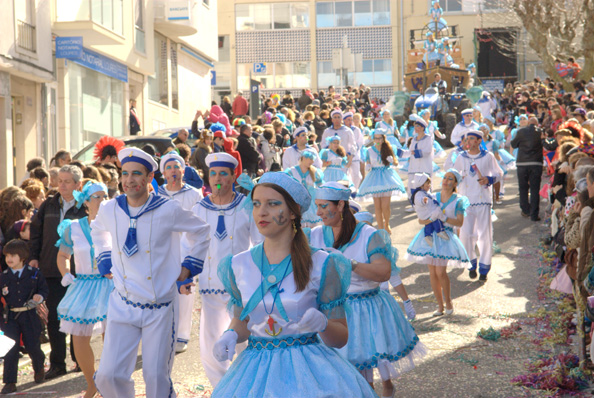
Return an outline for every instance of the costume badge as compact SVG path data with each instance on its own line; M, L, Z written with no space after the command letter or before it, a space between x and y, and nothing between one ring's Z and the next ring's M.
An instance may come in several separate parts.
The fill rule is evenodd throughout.
M5 285L2 289L2 295L6 296L9 292L7 285L6 287Z

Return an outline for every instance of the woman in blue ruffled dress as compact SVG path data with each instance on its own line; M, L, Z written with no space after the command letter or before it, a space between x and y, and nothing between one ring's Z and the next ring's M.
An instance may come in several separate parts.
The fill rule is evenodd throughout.
M395 300L390 294L380 288L381 283L390 279L392 270L396 265L397 253L387 232L383 230L377 230L363 222L357 222L348 205L349 190L336 183L326 183L316 190L316 202L320 216L324 225L311 229L310 242L312 246L334 252L338 251L351 261L352 275L347 297L350 308L347 313L348 333L348 344L339 350L339 354L351 362L365 377L369 383L373 384L373 369L378 368L383 384L382 397L392 397L394 393L392 377L412 369L417 361L426 354L426 350Z
M425 132L430 136L434 138L433 144L434 150L434 159L439 158L445 158L447 154L443 148L439 143L436 138L443 139L441 140L448 138L439 131L438 125L437 121L431 120L431 112L427 108L418 113L420 117L421 117L427 122L428 126Z
M375 129L381 129L386 131L386 139L393 147L397 148L402 148L402 144L400 140L399 130L396 121L392 118L390 110L384 109L381 113L381 120L375 124Z
M101 276L97 268L91 233L90 222L95 218L102 202L107 199L107 188L104 184L91 180L86 182L82 190L73 192L79 208L84 202L88 207L89 216L76 220L64 219L57 228L60 238L56 244L59 249L57 260L57 264L62 276L62 285L68 287L67 291L57 308L61 332L72 335L74 351L77 361L87 382L87 389L83 397L88 398L94 397L97 391L93 378L95 363L94 353L90 344L91 337L95 334L104 333L109 295L113 289L113 281ZM73 255L75 259L77 273L75 278L70 272L70 260Z
M468 255L454 229L462 226L469 202L466 197L456 194L456 188L462 179L461 173L454 169L450 169L445 173L442 183L442 189L435 199L441 204L442 214L439 219L444 223L449 240L443 239L433 232L431 245L426 241L423 227L419 232L408 247L405 257L409 261L421 264L428 264L432 289L438 304L438 309L434 312L433 316L451 315L454 311L450 292L450 282L447 272L447 267L466 268L471 264ZM433 220L418 220L424 226Z
M218 275L230 296L229 309L235 318L213 347L213 354L220 361L233 359L237 342L248 341L247 348L239 354L212 393L212 397L313 397L375 397L373 390L355 368L333 350L346 345L349 335L344 307L350 279L351 266L344 256L310 248L301 226L301 216L310 206L311 198L307 190L301 183L285 173L264 173L252 191L253 217L259 231L264 237L264 242L246 251L223 260L218 267Z
M438 32L444 29L448 26L446 21L442 18L443 10L440 5L439 0L433 0L429 13L431 17L431 21L428 27L430 31L434 32Z
M374 145L365 152L365 158L361 158L366 162L366 175L357 192L357 197L362 198L373 198L378 229L384 229L391 233L389 223L391 212L390 207L391 197L401 198L407 194L403 183L400 177L392 166L398 164L391 146L386 139L387 130L376 128L373 134Z
M285 172L301 182L303 186L307 188L312 198L314 193L315 188L319 186L323 183L323 174L321 170L314 167L313 164L317 156L313 151L305 150L301 154L297 165L285 170ZM302 226L311 228L321 221L321 219L317 214L317 208L312 200L309 208L302 216Z
M340 145L341 141L341 137L336 134L335 135L327 138L328 148L324 149L320 152L320 157L324 168L324 181L348 181L350 187L354 190L354 185L348 176L346 171L350 168L350 163L347 159L345 148Z

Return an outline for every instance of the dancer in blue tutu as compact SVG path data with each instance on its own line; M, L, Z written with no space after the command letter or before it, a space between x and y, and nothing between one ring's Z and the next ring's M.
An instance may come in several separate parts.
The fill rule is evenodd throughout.
M350 162L347 157L345 149L341 145L341 137L337 134L327 138L328 148L324 149L320 152L320 157L322 160L323 167L325 167L324 174L324 181L348 181L351 188L354 188L354 185L348 176L347 172L350 166Z
M229 328L214 345L213 354L221 361L233 359L237 342L249 341L247 348L239 354L213 392L212 397L375 397L373 390L355 368L330 347L339 348L347 344L349 334L344 306L351 275L351 266L344 256L311 248L301 227L301 216L310 206L311 198L307 190L301 183L285 173L264 173L252 191L253 218L265 242L246 251L223 260L218 269L218 275L230 297L229 309L234 316Z
M91 236L90 222L95 218L102 202L107 199L107 187L102 183L91 180L86 183L81 191L75 191L74 195L79 208L85 202L89 212L89 216L76 220L65 219L59 224L58 231L60 238L56 244L59 249L57 260L57 265L63 277L61 282L63 286L68 286L67 292L57 307L58 317L60 321L60 331L72 335L74 351L77 362L82 371L87 383L87 389L83 397L88 398L94 397L97 391L93 378L95 370L95 360L90 340L94 334L104 333L109 296L113 289L113 281L101 276L96 264L93 242ZM70 260L73 255L75 259L77 274L75 278L70 272Z
M439 0L433 0L431 8L429 12L431 17L431 21L428 27L430 31L434 32L438 32L444 29L448 26L446 21L442 18L443 10L440 5Z
M455 169L448 169L442 181L442 191L435 196L440 205L442 214L436 217L445 224L445 231L450 239L446 240L435 234L430 246L426 240L423 228L417 234L409 246L406 253L405 258L411 262L428 264L432 289L438 304L438 309L434 312L433 316L451 315L454 311L450 292L450 282L447 272L447 267L466 268L470 263L466 250L454 230L462 226L469 203L467 198L456 193L456 189L462 178L461 174ZM419 223L424 225L432 221L419 219Z
M417 360L426 354L426 348L419 340L413 328L406 319L395 299L385 291L380 289L380 283L389 280L392 269L396 266L397 252L392 246L390 236L383 230L378 230L366 224L357 222L348 205L350 191L340 184L331 182L324 184L316 190L316 202L320 216L324 225L314 228L311 232L311 246L333 251L338 250L351 261L352 273L348 296L350 310L347 314L348 332L348 344L338 351L362 372L369 383L373 383L373 369L378 367L383 383L382 397L392 397L394 393L391 375L400 374L413 368Z
M364 198L373 198L378 229L384 229L391 235L389 223L391 213L390 204L392 195L398 198L404 197L406 191L403 183L400 177L392 166L397 164L391 145L386 139L387 130L376 128L373 134L374 145L367 150L365 159L367 172L365 177L358 190L357 197Z
M323 183L323 174L321 170L312 166L317 157L317 153L306 149L305 151L301 152L299 160L296 166L286 169L285 172L301 182L308 191L313 198L315 188L319 186ZM317 208L313 201L308 209L302 216L302 226L311 228L321 221L321 219L317 214Z
M382 120L376 123L375 129L382 129L386 131L386 139L393 147L398 148L402 148L401 136L399 136L399 130L396 122L392 118L390 110L384 109L381 113Z

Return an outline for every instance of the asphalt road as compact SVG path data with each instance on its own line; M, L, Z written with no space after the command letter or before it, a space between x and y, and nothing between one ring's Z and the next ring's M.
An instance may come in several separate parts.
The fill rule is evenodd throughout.
M538 239L547 230L543 225L521 217L518 205L515 172L511 172L506 182L507 190L503 205L494 206L499 219L494 224L494 238L503 251L493 257L492 269L485 284L470 279L466 270L456 269L449 271L455 312L452 316L436 318L431 317L437 306L431 291L427 267L401 260L402 278L417 312L417 318L412 322L421 340L431 351L416 368L396 380L396 397L498 397L547 396L536 392L528 392L510 383L510 378L525 372L524 362L538 353L538 348L530 344L524 339L507 339L503 341L491 342L477 338L476 334L482 328L492 327L498 329L507 326L515 319L522 317L543 305L537 294L538 278L535 265ZM209 397L211 389L202 369L199 350L198 323L200 312L200 300L196 299L192 337L187 351L176 356L172 377L179 397ZM77 397L86 386L81 373L69 373L65 376L39 385L34 384L30 365L22 366L18 387L25 397ZM406 201L392 203L392 238L402 257L408 245L420 228L414 213L404 213ZM144 396L144 385L142 377L142 361L140 355L133 377L136 383L136 396ZM102 346L101 337L94 337L93 344L98 357ZM433 184L439 188L441 182L438 177Z

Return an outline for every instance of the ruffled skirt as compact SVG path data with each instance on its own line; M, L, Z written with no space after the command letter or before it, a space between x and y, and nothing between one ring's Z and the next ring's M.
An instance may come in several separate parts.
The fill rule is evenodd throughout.
M212 397L272 398L283 397L289 398L316 397L376 397L375 393L359 372L349 363L339 356L335 350L324 345L316 335L284 336L280 339L250 337L248 348L239 354L212 393ZM310 343L292 345L296 339L302 341L310 341Z
M401 374L414 368L419 359L426 355L427 349L420 341L409 321L405 317L400 307L391 295L378 287L369 291L351 294L347 295L350 311L346 313L349 332L349 338L346 346L338 350L339 354L350 362L359 370L376 368L380 359L391 361L396 374Z
M112 280L96 274L79 274L73 283L69 286L65 295L59 304L57 310L60 321L60 331L79 336L90 336L104 332L104 324L107 314L109 296L114 287Z
M370 172L366 174L365 178L360 185L357 193L357 197L371 197L394 196L398 198L405 196L406 192L403 181L394 169L390 167L374 167Z
M333 166L327 166L324 171L324 182L328 182L335 181L333 182L344 181L348 181L350 187L354 187L353 183L346 173L346 168L344 168Z
M516 169L516 160L507 150L503 149L499 149L498 152L501 158L499 164L504 171L507 172L507 171Z
M437 140L434 140L433 146L434 150L434 158L444 158L448 155L447 154L443 148L439 143Z
M420 264L427 264L441 266L447 266L457 268L467 268L470 263L467 253L458 236L450 228L446 228L444 232L449 236L450 240L445 240L433 233L433 245L429 246L425 239L424 230L421 229L410 244L404 257L409 261Z

